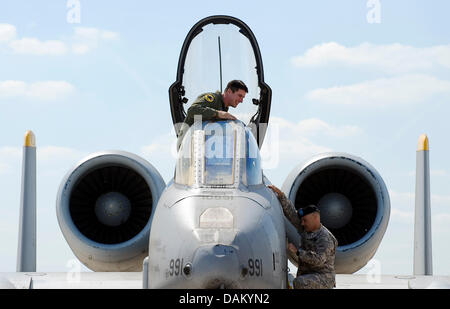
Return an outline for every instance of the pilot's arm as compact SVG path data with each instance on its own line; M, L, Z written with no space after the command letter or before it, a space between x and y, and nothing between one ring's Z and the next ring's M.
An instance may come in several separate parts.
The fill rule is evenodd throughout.
M200 101L200 102L193 103L189 109L188 109L186 118L193 119L195 115L201 115L202 117L202 121L216 119L218 115L218 110L215 109L207 106L205 106L205 103Z
M201 102L197 102L199 103L195 103L188 109L186 118L193 119L195 115L201 115L202 117L202 121L209 120L217 119L221 119L236 120L236 117L235 117L231 114L225 111L219 110L214 109L210 107L202 105Z
M187 111L186 122L191 126L195 120L195 115L201 115L203 121L222 119L236 120L235 117L229 113L223 110L222 101L217 98L216 96L221 94L206 93L208 94L200 95Z

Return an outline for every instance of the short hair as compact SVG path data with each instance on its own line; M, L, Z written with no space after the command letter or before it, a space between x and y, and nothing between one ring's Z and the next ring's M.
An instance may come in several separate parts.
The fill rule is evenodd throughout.
M243 82L240 80L231 80L227 85L225 89L225 92L227 89L231 89L233 93L240 89L244 90L247 94L248 93L248 89L244 82Z

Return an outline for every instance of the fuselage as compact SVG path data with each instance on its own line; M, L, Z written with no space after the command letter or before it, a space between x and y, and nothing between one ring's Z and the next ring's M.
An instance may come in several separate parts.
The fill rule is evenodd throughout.
M150 234L148 275L150 288L285 288L287 273L286 240L282 210L275 195L265 186L259 161L259 150L250 131L238 122L231 121L212 124L204 124L200 130L190 129L191 134L187 134L179 153L179 159L174 178L163 193L155 210ZM183 152L193 156L188 159L192 165L183 164ZM218 145L223 145L223 156L216 152ZM186 168L191 175L179 176ZM225 150L228 146L232 148L229 153ZM212 125L216 130L210 130Z

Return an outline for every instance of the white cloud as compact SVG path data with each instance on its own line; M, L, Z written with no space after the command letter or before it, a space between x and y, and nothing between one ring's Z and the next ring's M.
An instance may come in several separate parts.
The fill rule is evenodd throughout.
M316 136L320 134L327 136L336 137L347 137L354 136L361 133L362 131L359 127L350 125L336 126L327 123L319 119L315 118L308 119L302 120L296 123L291 122L281 118L276 117L272 117L271 124L278 125L280 128L285 129L293 135L296 136Z
M65 40L51 40L43 41L38 38L31 37L17 38L16 30L15 26L8 24L0 24L0 42L6 45L12 53L24 55L64 55L70 52L77 54L85 54L99 46L100 42L107 41L116 40L120 37L118 33L106 30L96 28L80 27L75 27L73 35L69 38Z
M433 220L435 224L436 224L439 226L443 226L448 228L450 225L450 214L442 213L441 214L437 214L432 217Z
M307 138L303 137L285 136L279 139L279 143L275 144L268 139L264 141L263 148L262 146L261 154L263 161L272 162L267 165L263 165L265 169L272 168L276 168L279 162L273 162L273 157L277 158L274 153L278 151L279 153L279 159L285 160L286 159L294 159L297 161L302 161L316 154L328 152L332 151L331 148L319 145L316 144Z
M17 170L21 165L20 159L22 154L22 150L19 148L15 147L3 146L5 147L0 147L0 175L10 174Z
M0 175L3 174L7 173L8 169L8 166L4 163L0 162Z
M391 216L392 220L396 220L405 223L414 223L415 199L415 192L398 192L393 190L389 190L389 194L391 203ZM432 219L434 223L442 224L446 223L450 224L450 195L431 194L431 207Z
M279 117L272 116L261 152L263 163L267 161L267 165L263 165L265 169L276 168L278 164L277 160L292 160L299 162L317 154L332 151L332 149L328 147L320 145L312 141L312 138L322 137L345 138L354 136L363 133L359 127L350 125L336 126L316 118L302 120L296 123Z
M114 40L119 38L119 34L115 32L89 27L76 27L74 31L74 39L84 41L93 41L97 42L101 40Z
M53 170L62 169L66 171L77 162L83 158L87 153L76 149L58 146L40 146L37 143L36 152L36 158L38 166L38 173L49 173ZM20 172L22 165L22 148L16 147L5 146L0 148L0 174L8 174Z
M432 205L435 205L443 209L450 209L450 195L443 195L435 194L431 194L431 201Z
M411 211L406 211L395 208L391 208L390 222L393 224L398 223L409 224L413 225L415 218L415 212L413 208ZM447 229L450 225L450 213L442 213L434 214L432 209L432 216L431 221L434 229L442 230L443 229Z
M16 37L16 29L13 25L7 24L0 24L0 42L6 42L10 41Z
M169 159L175 160L177 157L177 149L176 147L177 139L174 133L171 130L171 132L161 136L152 141L152 143L141 148L141 153L144 157L148 157L154 159L160 157L171 158Z
M11 41L9 44L9 46L13 52L17 54L40 55L62 55L67 52L67 48L65 43L57 40L41 41L35 38L22 38L22 39Z
M5 146L0 148L0 155L2 159L7 158L16 158L19 154L20 156L21 151L19 148L15 147L14 147Z
M72 93L73 93L75 88L70 83L63 81L46 81L42 82L37 82L30 84L29 89L29 96L35 98L42 100L55 100L66 97Z
M439 170L434 169L430 169L430 175L434 177L443 177L448 175L447 171L442 169L437 169ZM408 176L416 176L416 171L414 170L415 171L410 171L408 174Z
M405 211L395 208L391 208L390 221L392 222L405 223L410 224L414 223L414 212L412 211Z
M57 146L45 146L37 148L37 156L38 160L44 164L48 164L53 165L57 162L61 163L62 162L66 162L72 165L83 158L87 154L83 152L72 148Z
M12 97L23 96L26 91L27 86L25 82L21 81L9 80L5 81L0 82L0 98L5 97Z
M414 202L414 193L408 192L398 192L393 190L389 190L389 194L391 199L391 205L393 201L397 203L401 203L401 204Z
M430 172L431 176L445 176L448 174L445 170L439 169L441 170L437 170L431 169Z
M368 43L363 43L354 47L346 47L335 42L328 42L313 47L307 50L303 55L292 58L293 65L297 67L317 67L336 64L372 69L389 73L407 73L425 70L429 70L437 67L450 68L450 45L442 45L418 48L397 43L388 45L376 45Z
M87 27L76 27L74 31L73 39L74 43L72 45L72 52L76 54L85 54L91 50L98 47L98 46L101 41L116 40L119 38L119 34L115 32L103 30L102 29Z
M0 81L0 99L5 98L29 98L48 101L56 100L60 99L65 98L71 94L75 91L75 87L69 83L65 81L43 81L31 83L27 83L22 81L6 80L8 81Z
M86 44L73 44L72 47L72 52L76 54L86 54L88 51L89 53L90 47Z
M324 103L347 105L374 106L401 105L419 103L424 101L435 95L450 94L450 81L440 80L431 76L415 74L395 77L378 79L345 86L338 86L327 88L321 88L310 91L305 95L307 99Z

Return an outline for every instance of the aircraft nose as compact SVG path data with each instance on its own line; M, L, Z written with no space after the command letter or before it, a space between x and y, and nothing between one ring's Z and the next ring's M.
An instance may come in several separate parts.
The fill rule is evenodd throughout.
M193 259L192 268L192 280L194 280L200 288L212 289L219 288L226 288L233 289L240 288L239 282L240 274L240 268L237 249L235 247L225 245L217 244L213 245L203 246L197 249Z

